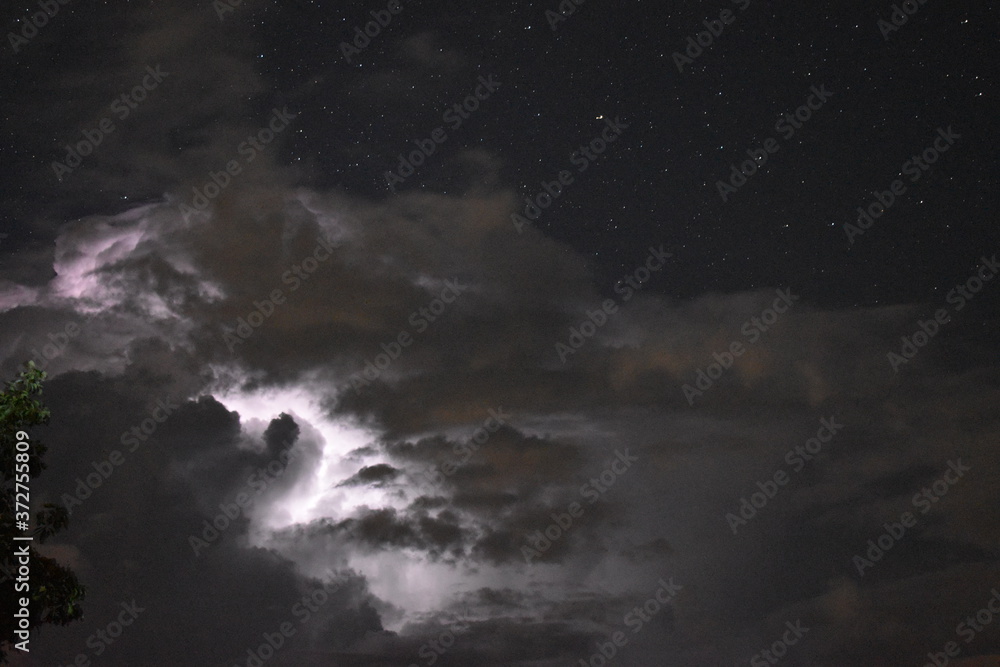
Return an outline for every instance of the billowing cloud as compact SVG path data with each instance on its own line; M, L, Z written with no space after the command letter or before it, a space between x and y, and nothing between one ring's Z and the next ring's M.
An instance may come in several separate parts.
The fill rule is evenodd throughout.
M963 637L958 625L987 605L998 579L995 495L997 355L981 341L984 312L952 312L954 321L897 369L887 359L940 302L839 309L810 300L795 283L678 299L668 296L683 246L668 243L640 249L619 282L608 283L588 258L536 228L515 229L510 217L524 201L502 177L503 157L484 147L457 148L439 167L462 171L449 188L374 195L301 175L286 152L314 121L297 103L343 94L346 105L406 106L411 72L474 77L475 60L424 29L385 45L386 65L310 71L298 89L274 93L254 67L251 28L266 8L247 2L221 22L206 2L132 10L124 39L108 41L108 66L71 62L49 83L80 97L65 144L152 63L171 73L99 153L63 182L78 208L55 206L38 214L39 241L6 258L0 290L0 368L8 378L29 358L51 373L44 392L54 420L36 434L50 445L48 470L35 482L38 499L70 505L70 528L45 548L75 568L88 588L85 622L42 632L26 665L70 664L80 652L111 665L176 665L179 645L194 664L246 664L286 622L292 629L267 665L447 665L556 665L585 661L621 631L620 664L739 665L772 646L797 621L810 629L781 664L904 665ZM238 145L287 105L300 116L199 212L185 210L229 160L243 160ZM142 607L134 625L99 652L92 637L113 621L124 603ZM994 632L984 629L962 646L966 658L995 649ZM111 203L102 193L125 183L137 194ZM50 128L62 111L51 107L35 122ZM342 150L361 162L367 137ZM634 281L663 256L654 279Z

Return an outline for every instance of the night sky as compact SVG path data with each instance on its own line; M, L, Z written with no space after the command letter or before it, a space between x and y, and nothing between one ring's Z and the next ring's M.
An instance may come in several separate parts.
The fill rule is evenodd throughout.
M996 18L987 3L906 0L902 3L610 2L468 3L181 0L98 2L45 0L7 4L0 12L0 371L11 380L30 358L49 373L43 396L53 418L31 434L49 444L48 469L33 482L33 501L68 505L71 526L40 549L72 568L88 589L82 622L39 629L15 665L231 666L809 666L1000 665L1000 571L998 317Z

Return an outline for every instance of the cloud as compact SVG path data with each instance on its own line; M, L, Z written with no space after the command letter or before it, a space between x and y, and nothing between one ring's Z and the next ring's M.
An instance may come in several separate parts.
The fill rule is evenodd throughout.
M378 464L371 466L366 466L360 469L357 474L339 484L339 486L352 486L371 485L378 486L380 482L390 481L398 475L399 471L388 464Z
M0 369L10 378L25 359L45 356L52 424L38 433L51 447L38 498L58 502L118 449L126 458L78 507L50 552L73 565L89 588L86 622L44 633L32 664L68 663L121 604L133 599L148 609L106 655L108 664L176 664L177 638L200 664L235 664L269 632L294 616L295 605L337 574L346 578L272 664L420 664L420 649L448 629L457 640L436 664L565 665L591 655L655 589L658 578L674 576L686 589L620 656L631 665L714 665L746 659L779 637L784 623L801 617L812 629L787 664L913 664L955 637L955 625L982 607L997 576L995 503L997 355L974 341L984 313L962 314L897 374L885 359L933 303L841 310L801 300L753 337L743 328L769 308L784 285L677 300L669 296L672 268L627 301L570 247L529 228L519 235L510 222L519 196L502 182L503 157L483 148L456 148L440 168L460 171L452 189L369 197L306 181L285 159L295 136L283 136L227 185L204 215L183 216L180 209L266 120L274 105L343 94L348 104L390 106L414 72L441 75L440 95L475 64L427 31L386 44L391 61L370 75L325 68L286 93L273 95L254 65L252 27L263 7L247 4L221 24L204 2L129 10L129 30L117 40L96 23L86 39L107 44L104 66L59 50L66 67L42 87L69 91L74 107L42 106L41 118L24 120L22 146L53 158L150 64L160 62L171 75L64 184L66 200L33 214L32 227L44 241L7 256L0 291ZM724 516L789 465L785 455L814 436L820 419L833 416L846 427L734 536ZM851 560L906 510L919 522L862 578ZM535 563L525 563L522 547L576 501L585 510ZM960 456L972 469L925 514L912 501ZM592 504L582 490L626 447L640 460ZM562 363L557 348L610 297L620 308ZM747 348L691 404L683 391L736 343ZM198 555L190 542L242 495L252 499ZM493 408L513 416L482 442L476 435ZM152 417L158 400L177 404L165 422ZM132 452L124 437L135 429L147 436ZM53 178L44 163L28 175L33 182ZM967 652L992 650L985 632ZM465 286L451 301L443 299L449 282ZM365 136L343 151L365 152Z
M705 297L676 303L650 292L637 295L564 366L553 348L603 298L582 261L551 240L508 230L509 192L478 196L406 195L384 202L356 201L342 194L291 190L277 200L259 198L221 207L205 220L184 222L169 203L148 205L121 215L87 218L66 227L57 244L56 275L29 304L15 287L6 290L7 369L65 321L80 322L80 332L53 363L53 411L71 422L114 406L73 457L53 464L52 487L67 488L161 397L189 398L155 436L159 443L115 480L118 492L95 491L67 538L92 582L110 581L139 560L140 543L108 545L108 527L141 511L178 542L143 568L167 576L193 557L183 538L240 492L252 471L274 460L290 440L302 453L204 560L235 559L249 568L278 568L288 589L301 592L324 561L347 568L374 554L399 568L422 568L462 591L502 588L507 580L543 582L565 599L569 576L595 587L602 578L633 591L654 575L701 576L697 603L678 600L670 650L693 661L749 649L792 612L814 619L833 638L812 643L811 656L870 661L911 646L925 626L898 604L899 624L847 631L861 616L883 614L872 595L891 585L893 603L928 604L922 580L935 575L967 590L951 609L975 602L975 580L995 558L991 534L974 515L988 494L988 478L973 474L947 498L948 514L931 513L868 579L854 581L851 557L956 455L990 468L996 426L971 419L994 393L980 370L951 368L929 348L901 380L885 362L885 353L920 312L916 307L831 312L801 303L765 332L692 407L680 389L742 334L741 325L773 302L773 291ZM324 407L313 419L361 423L378 436L332 460L326 436L289 406L275 405L275 419L262 428L226 409L210 392L245 392L270 387L304 387ZM723 517L831 414L847 425L836 441L739 535L733 536ZM528 535L549 525L621 446L633 446L643 465L608 493L529 570L521 553ZM221 335L277 288L287 298L232 352ZM374 382L355 390L349 380L405 330L414 340ZM293 291L282 275L311 255L321 237L335 240L332 252ZM450 279L469 286L420 332L413 323ZM385 601L386 580L366 599L371 618L397 623L411 612ZM509 660L524 622L497 616L484 625L505 638L496 660ZM287 504L311 487L322 464L345 471L293 514ZM500 405L515 417L480 445L471 439L491 407ZM310 522L259 535L269 517L302 515ZM428 488L426 470L450 461L457 467L437 488ZM610 623L574 629L567 644L614 629ZM238 221L255 205L254 235L237 235ZM703 632L728 624L741 628L730 640ZM368 587L382 566L371 565L357 580ZM537 659L555 659L557 642L537 650ZM885 645L859 654L859 636ZM293 600L276 587L274 609ZM347 502L351 489L377 494ZM136 524L134 542L154 535ZM756 576L734 580L751 562ZM245 591L220 592L219 605ZM365 621L367 631L384 633L384 625ZM98 396L75 408L72 396ZM340 645L367 641L363 631ZM167 595L149 581L150 597ZM926 390L948 386L945 398ZM266 629L274 615L253 622Z

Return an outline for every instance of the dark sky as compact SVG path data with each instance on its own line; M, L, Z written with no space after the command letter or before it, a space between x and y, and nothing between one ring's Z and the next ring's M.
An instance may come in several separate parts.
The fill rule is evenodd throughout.
M44 18L37 3L5 4L0 72L0 368L9 380L28 358L45 367L52 422L32 435L49 443L49 469L32 484L36 502L70 502L70 527L45 549L76 570L89 589L83 622L38 631L23 665L187 665L251 667L263 641L291 628L264 665L600 666L602 647L620 665L924 665L954 642L950 665L1000 665L1000 620L988 606L999 584L997 487L998 315L995 14L985 2L770 4L759 0L653 3L340 3L282 0L66 3ZM143 610L110 644L98 638L130 603ZM94 490L85 479L118 460Z

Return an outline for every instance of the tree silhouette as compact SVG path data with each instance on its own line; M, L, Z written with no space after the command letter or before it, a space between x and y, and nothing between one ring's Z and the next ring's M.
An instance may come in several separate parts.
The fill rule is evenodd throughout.
M48 422L49 412L36 397L41 395L45 373L29 362L26 369L0 393L0 539L0 611L0 664L8 663L8 653L19 640L16 632L20 627L14 613L21 608L18 599L28 597L29 602L28 630L44 624L64 625L81 618L83 613L81 603L85 596L85 589L72 571L50 558L42 556L33 548L34 541L15 541L13 537L29 535L42 544L55 533L68 525L67 509L47 502L36 514L35 527L29 533L15 528L15 505L16 481L25 482L24 476L17 480L17 466L27 463L29 480L37 477L46 468L43 459L48 447L29 435L28 461L17 461L17 432ZM27 590L19 590L25 583L18 573L19 563L13 551L28 544L30 574L27 583Z

